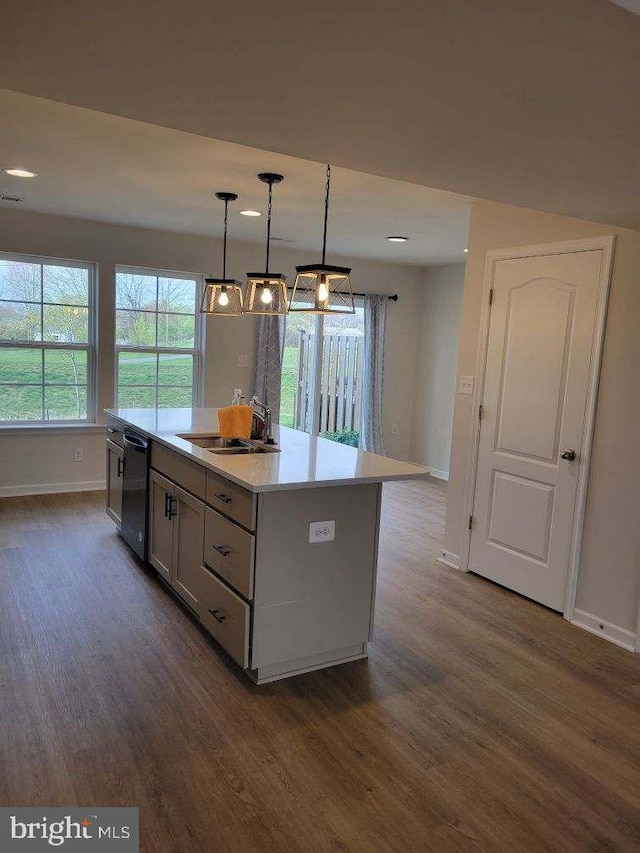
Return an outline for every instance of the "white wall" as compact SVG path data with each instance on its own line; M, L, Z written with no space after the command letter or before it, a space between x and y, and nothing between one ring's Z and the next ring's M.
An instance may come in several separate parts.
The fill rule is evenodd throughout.
M465 265L462 263L429 267L424 270L422 301L418 335L418 347L415 377L411 379L415 396L411 451L413 460L430 468L434 476L448 480L455 393L458 338L461 316Z
M640 595L640 400L637 393L640 353L640 232L484 201L475 203L472 208L457 369L458 375L475 373L486 252L494 249L616 234L616 243L598 398L576 607L621 630L635 633ZM456 395L444 548L458 555L464 522L464 505L473 417L470 396Z
M99 412L113 405L114 379L114 272L117 264L205 274L219 269L220 241L208 238L21 211L4 210L0 212L0 251L32 254L96 262L99 270L98 351L99 355L98 398ZM422 274L421 268L333 256L330 261L353 267L352 280L354 290L361 292L399 293L399 301L389 305L385 362L384 423L387 454L402 459L410 459L413 393L405 385L415 363ZM36 490L40 483L48 487L71 488L75 483L100 484L104 479L104 443L102 434L75 427L72 433L45 429L0 434L0 495ZM250 390L251 368L237 368L237 356L246 353L252 364L254 319L248 317L236 318L209 317L206 326L204 405L214 407L228 404L234 386ZM260 268L264 261L264 246L231 241L228 253L228 273L242 281L248 269ZM272 269L278 268L293 282L294 265L313 261L315 254L306 250L284 249L272 246ZM73 462L73 448L84 450L84 462ZM398 435L391 434L391 423L398 423Z

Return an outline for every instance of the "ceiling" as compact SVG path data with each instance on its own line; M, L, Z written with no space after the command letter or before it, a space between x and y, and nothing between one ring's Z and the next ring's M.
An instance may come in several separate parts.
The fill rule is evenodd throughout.
M24 196L19 208L84 218L205 235L222 234L224 204L214 198L214 191L234 191L241 197L230 206L230 237L259 243L265 238L266 216L251 218L240 215L241 208L265 211L267 187L255 177L263 170L282 173L286 180L275 188L273 235L296 247L318 253L321 243L326 166L316 163L165 128L0 89L0 114L3 126L0 168L18 164L39 173L36 179L16 178L0 173L0 192ZM471 198L334 167L332 174L331 216L329 226L329 252L411 264L437 264L463 261L467 239ZM410 238L406 244L390 243L386 238L399 233Z
M637 15L640 15L640 0L610 0L615 4L632 12Z
M640 228L640 17L608 0L490 0L480 3L445 0L349 0L325 0L321 3L280 0L275 4L254 0L226 4L197 0L158 4L155 0L116 0L88 5L85 0L4 0L0 86L147 122L355 170L505 202Z

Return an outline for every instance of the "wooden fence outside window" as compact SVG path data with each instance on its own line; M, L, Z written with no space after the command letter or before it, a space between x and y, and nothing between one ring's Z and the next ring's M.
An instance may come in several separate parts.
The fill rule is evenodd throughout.
M318 433L348 430L359 432L361 419L361 394L364 347L364 336L360 334L323 334L322 345L321 372L319 385L320 399L320 419ZM314 335L304 330L299 330L297 379L294 403L294 429L309 429L314 388Z

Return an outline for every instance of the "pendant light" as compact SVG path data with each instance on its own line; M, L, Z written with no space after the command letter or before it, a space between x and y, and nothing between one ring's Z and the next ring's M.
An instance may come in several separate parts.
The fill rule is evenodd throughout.
M238 198L237 194L230 192L218 192L214 195L220 200L224 201L224 232L222 278L206 278L200 310L202 313L223 316L238 316L242 313L243 299L241 282L226 278L226 261L228 218L228 205L230 201L234 201Z
M246 305L243 312L247 314L274 315L282 315L288 313L286 278L282 273L269 273L269 259L271 232L272 202L273 185L283 181L283 176L275 173L260 173L258 176L260 180L268 185L268 205L267 228L266 257L265 272L247 273Z
M289 308L290 312L321 314L355 314L355 305L350 280L350 268L325 264L331 172L331 167L327 164L322 259L320 264L301 265L296 267L297 273Z

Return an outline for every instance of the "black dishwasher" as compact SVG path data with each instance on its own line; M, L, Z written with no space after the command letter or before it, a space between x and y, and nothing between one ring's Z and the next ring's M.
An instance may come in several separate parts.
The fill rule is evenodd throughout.
M147 501L148 479L148 443L147 439L137 434L125 431L123 435L124 453L124 467L122 505L121 535L124 539L141 559L146 560L147 540Z

